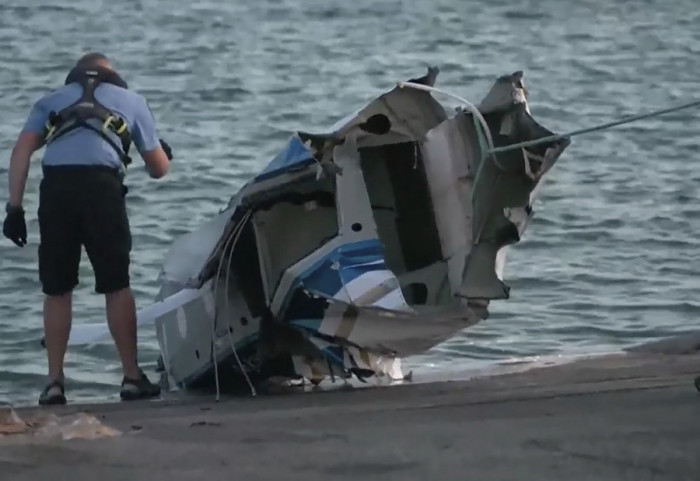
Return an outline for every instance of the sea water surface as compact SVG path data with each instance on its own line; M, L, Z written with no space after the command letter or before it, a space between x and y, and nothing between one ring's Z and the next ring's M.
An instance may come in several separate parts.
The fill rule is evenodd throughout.
M84 52L97 49L109 55L132 88L145 95L175 155L170 176L155 182L147 177L137 158L129 173L129 207L134 236L132 280L139 309L150 304L157 292L160 264L171 242L217 213L233 194L283 147L293 130L321 130L399 81L421 75L430 64L441 67L438 85L478 103L497 76L524 69L534 118L559 133L700 98L700 4L695 0L519 0L382 0L345 2L322 0L189 1L179 0L70 0L3 0L0 4L0 201L7 200L7 171L12 145L35 99L62 83L71 64ZM480 361L501 361L520 357L608 351L696 329L700 312L698 269L700 265L700 112L697 108L577 138L552 171L535 206L536 216L522 242L510 251L505 273L512 299L491 304L491 318L412 362L425 370L453 369ZM0 401L33 405L45 380L46 356L38 341L42 335L42 297L37 276L39 153L33 159L25 196L30 243L22 250L3 237L0 241ZM70 349L65 363L70 401L115 401L121 369L113 346ZM104 299L92 292L94 279L84 254L74 303L74 324L104 320ZM159 351L152 329L139 332L141 361L151 374Z

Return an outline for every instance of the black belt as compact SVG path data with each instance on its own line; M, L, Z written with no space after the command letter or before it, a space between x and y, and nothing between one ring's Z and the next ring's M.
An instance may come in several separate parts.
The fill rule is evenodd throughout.
M81 178L87 178L83 176L92 176L106 173L114 177L121 185L123 197L128 193L128 188L124 183L124 176L122 171L117 168L104 165L87 165L74 164L70 165L42 165L43 176L50 182L64 182L71 179Z
M120 169L104 165L86 165L72 164L70 165L42 165L42 171L44 175L83 173L110 173L115 175L121 179L121 174Z

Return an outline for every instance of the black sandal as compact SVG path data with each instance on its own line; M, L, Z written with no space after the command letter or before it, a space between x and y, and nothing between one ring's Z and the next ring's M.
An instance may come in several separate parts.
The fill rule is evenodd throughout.
M121 399L126 401L150 398L159 396L161 392L160 386L156 384L151 383L143 371L139 370L140 374L139 379L132 379L124 377L122 382L120 394Z
M39 398L39 405L62 405L66 404L65 391L63 382L59 381L53 381L46 386L42 392Z

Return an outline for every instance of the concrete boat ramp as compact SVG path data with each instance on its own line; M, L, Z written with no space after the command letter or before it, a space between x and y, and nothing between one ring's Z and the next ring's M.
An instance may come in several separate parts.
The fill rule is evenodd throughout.
M700 396L692 382L700 372L699 341L697 337L680 342L671 341L616 355L597 356L569 363L521 372L454 382L435 382L388 387L222 399L218 404L210 397L165 401L16 409L16 417L27 420L27 427L38 426L41 416L74 421L74 432L83 429L83 439L67 439L63 436L27 432L0 436L0 478L14 481L56 479L76 481L140 480L345 480L557 480L700 480Z

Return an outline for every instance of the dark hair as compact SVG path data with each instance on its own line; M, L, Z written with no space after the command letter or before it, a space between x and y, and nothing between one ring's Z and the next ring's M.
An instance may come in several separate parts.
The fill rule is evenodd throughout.
M80 58L76 64L76 67L81 68L93 69L102 66L103 63L109 62L109 60L104 54L97 52L91 52L84 55Z

